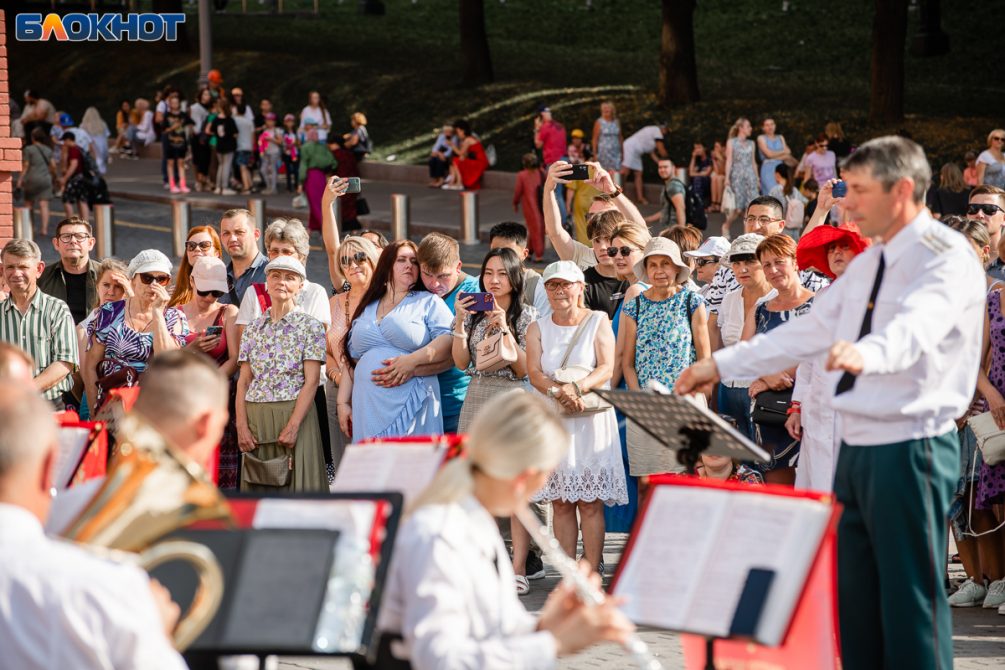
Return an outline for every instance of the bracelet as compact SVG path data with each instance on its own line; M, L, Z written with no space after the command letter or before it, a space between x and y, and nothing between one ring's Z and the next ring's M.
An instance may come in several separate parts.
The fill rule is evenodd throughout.
M462 332L460 333L452 330L451 335L454 338L461 339L465 339L467 338L467 334Z
M571 383L574 387L576 391L578 397L582 397L583 393L582 389L576 381L572 381Z
M787 416L795 414L801 414L801 410L800 406L795 403L787 409L786 414Z
M623 194L623 188L616 186L615 190L608 194L611 199L615 199L619 197Z

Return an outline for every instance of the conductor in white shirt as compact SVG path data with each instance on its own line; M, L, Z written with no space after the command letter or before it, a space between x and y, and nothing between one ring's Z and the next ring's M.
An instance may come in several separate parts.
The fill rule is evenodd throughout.
M180 614L163 587L151 582L139 568L106 561L68 543L47 538L42 529L50 507L51 473L57 450L57 430L50 408L39 396L24 386L0 381L0 666L22 670L64 668L106 670L173 670L186 668L167 635Z
M833 490L844 507L838 530L838 595L843 665L848 668L952 668L951 620L942 585L946 567L946 519L958 468L958 446L954 419L964 413L974 392L979 363L986 282L982 269L966 239L934 219L923 204L931 172L921 146L901 137L882 137L864 144L842 164L842 176L849 188L844 204L852 222L877 243L854 259L841 279L819 296L809 314L751 340L720 351L683 372L675 387L680 394L702 389L719 378L751 377L775 372L826 353L832 405L841 417L842 440Z

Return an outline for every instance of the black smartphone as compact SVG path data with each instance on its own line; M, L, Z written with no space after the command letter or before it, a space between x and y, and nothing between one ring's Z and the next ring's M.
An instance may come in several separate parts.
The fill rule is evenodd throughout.
M834 184L832 188L832 196L835 198L839 198L847 196L847 184L842 180Z
M460 302L469 297L474 298L475 302L467 308L470 312L480 312L491 311L494 307L494 295L488 292L474 292L468 293L462 292L457 295L456 301Z
M222 334L223 328L222 326L208 326L205 331L206 336L218 336Z
M361 192L361 179L358 177L349 177L347 179L348 183L347 194L357 194Z
M585 164L573 164L571 173L564 178L570 180L589 180L590 177L589 172L589 166Z

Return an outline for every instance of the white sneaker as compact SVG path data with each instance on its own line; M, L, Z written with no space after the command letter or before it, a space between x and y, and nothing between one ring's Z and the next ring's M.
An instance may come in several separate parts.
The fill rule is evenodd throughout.
M1005 579L1000 579L990 583L982 607L989 609L996 609L1005 604Z
M948 598L948 604L952 607L979 607L983 604L984 599L988 592L987 588L981 584L976 583L973 579L967 579L960 587L957 591Z

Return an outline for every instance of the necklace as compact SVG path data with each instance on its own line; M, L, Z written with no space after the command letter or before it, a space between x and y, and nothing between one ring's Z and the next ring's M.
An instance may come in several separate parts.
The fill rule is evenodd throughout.
M395 294L392 288L391 293L390 306L381 315L381 305L378 303L377 318L378 323L382 321L404 298L408 292L403 293L400 298L395 299ZM380 301L383 302L384 298Z
M136 326L138 322L136 316L132 312L132 304L129 302L127 302L127 315L132 322L133 325L131 327L134 331L139 332L145 332L148 327L153 319L152 315L149 317L142 327L137 328Z

